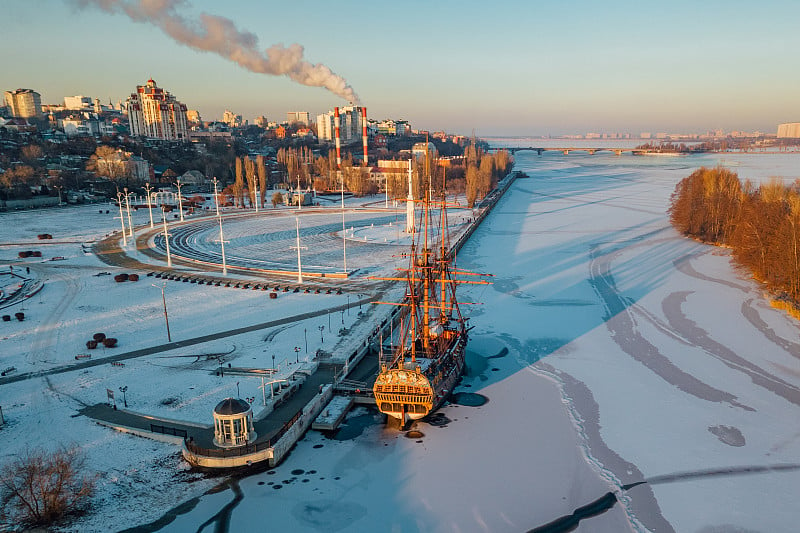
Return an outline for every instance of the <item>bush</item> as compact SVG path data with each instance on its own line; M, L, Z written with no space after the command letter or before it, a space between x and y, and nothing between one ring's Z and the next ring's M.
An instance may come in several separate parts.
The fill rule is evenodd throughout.
M106 337L107 336L103 333L96 333L93 335L93 339L98 342L102 342Z
M119 282L123 282L128 280L130 275L122 273L124 274L118 274L114 276L114 280L119 283Z
M71 448L61 448L54 452L47 452L43 450L28 450L15 460L8 463L0 471L0 520L8 520L29 526L48 526L70 514L77 513L88 506L95 489L96 476L82 474L85 468L85 457L76 446Z
M22 312L16 312L14 316L19 321L23 321L25 317L24 313Z
M135 282L139 280L139 278L138 274L129 274L128 277L128 281Z
M21 258L26 258L31 256L33 252L29 251L22 251L18 252L18 257Z
M6 314L2 316L2 320L8 322L11 320L11 316Z
M87 349L96 349L97 345L98 345L98 341L92 340L90 340L86 342L86 345Z

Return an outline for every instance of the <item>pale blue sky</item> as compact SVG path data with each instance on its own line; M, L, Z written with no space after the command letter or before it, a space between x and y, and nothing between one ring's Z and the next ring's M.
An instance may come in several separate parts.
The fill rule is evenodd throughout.
M702 131L715 128L775 131L779 122L800 120L800 76L796 54L800 47L800 2L794 1L590 1L405 1L392 3L356 0L326 1L237 1L187 0L184 12L188 18L203 12L230 18L239 28L258 35L260 50L276 43L302 43L307 61L325 64L351 84L373 118L406 118L415 127L478 135L528 135L582 133L589 131ZM286 78L251 73L222 58L179 45L155 27L94 9L79 10L64 0L5 0L0 7L2 58L0 89L33 88L42 94L44 103L58 103L67 95L81 94L117 102L151 77L207 120L220 117L226 107L250 119L260 114L283 121L287 110L307 110L314 115L346 102L322 88L300 86Z

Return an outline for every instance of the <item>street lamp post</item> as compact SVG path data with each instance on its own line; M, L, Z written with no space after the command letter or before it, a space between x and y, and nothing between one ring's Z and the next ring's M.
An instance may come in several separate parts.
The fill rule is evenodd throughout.
M178 200L179 204L180 220L182 223L184 220L184 215L182 207L182 198L181 189L182 185L179 178L178 180L177 178L176 183L178 191Z
M167 333L168 337L168 341L171 342L171 337L168 319L168 315L165 297L165 289L166 283L165 283L159 287L158 285L152 284L152 286L161 289L162 297L163 308Z
M166 252L167 258L167 262L168 268L172 266L170 250L169 243L169 236L167 223L165 211L162 206L162 216L164 229L163 234L165 238Z
M341 187L341 193L342 215L342 226L343 230L342 234L343 244L343 264L344 274L346 278L347 276L346 248L346 238L345 215L344 192L344 181L343 176L340 169Z
M62 203L62 192L63 186L59 185L55 185L55 188L57 188L59 196L59 207L61 207Z
M147 195L148 208L150 221L150 225L151 229L154 228L154 222L152 213L151 194L152 187L150 187L149 181L145 184L145 188Z
M124 386L119 388L120 391L123 392L124 405L127 409L128 406L126 398L126 391L128 390L128 386Z
M324 343L324 338L323 334L325 327L324 325L319 325L318 328L320 332L321 336L321 343Z
M120 214L119 218L121 222L122 228L123 247L127 246L127 240L125 224L125 220L122 207L122 193L118 190L117 192L118 202Z
M124 188L125 196L127 213L129 229L129 236L132 237L134 244L135 249L135 239L130 208L129 195L127 187Z
M212 181L213 181L214 187L214 198L215 202L216 214L219 218L220 214L219 207L218 190L217 185L218 187L218 181L216 177L214 177Z
M296 246L291 248L297 248L298 275L297 282L301 284L303 283L302 271L301 258L301 249L307 249L307 247L300 247L299 224L299 220L296 216Z
M348 293L347 298L347 311L348 317L350 314L350 296Z
M307 328L304 328L304 333L305 351L306 355L308 355L308 347L307 332Z
M297 345L296 347L295 345L294 350L296 354L296 363L299 363L299 351L301 350Z
M222 269L223 275L227 275L226 257L225 252L225 245L224 247L225 242L223 234L222 219L220 215L218 218L219 224L219 241L221 245L221 249L223 270Z

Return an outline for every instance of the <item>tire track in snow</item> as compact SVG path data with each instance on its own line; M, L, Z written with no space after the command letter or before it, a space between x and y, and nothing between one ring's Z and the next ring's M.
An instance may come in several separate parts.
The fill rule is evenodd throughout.
M643 474L635 464L628 462L606 444L601 435L600 408L591 391L586 384L569 374L558 370L539 359L533 366L533 372L549 377L558 383L564 399L577 430L585 443L584 453L588 461L601 471L612 485L619 486L644 478ZM645 491L638 493L635 497L620 495L619 501L624 508L632 513L635 520L641 522L649 531L674 532L673 528L664 517L654 493L650 488L646 486Z
M786 382L743 358L726 346L710 338L708 333L687 317L682 311L682 306L691 291L682 291L670 294L662 303L662 309L671 327L694 345L700 348L713 357L719 360L731 369L739 371L747 375L754 384L766 389L796 405L800 405L800 388Z
M758 312L753 306L754 299L750 298L742 303L741 310L743 316L760 332L769 340L785 350L789 354L796 358L800 358L800 344L791 341L777 335L773 329L769 327L767 323L762 320Z
M643 336L637 331L636 324L628 301L621 296L609 267L611 260L622 252L618 250L602 255L598 255L597 244L590 250L590 277L588 281L603 302L606 310L605 322L613 340L622 350L662 379L680 390L697 398L713 402L726 402L734 406L753 411L753 409L736 401L735 395L708 385L696 377L680 369Z
M724 279L720 279L708 276L697 271L691 264L691 259L697 257L702 254L692 254L673 260L673 264L677 270L691 277L702 280L720 284L746 292L750 292L750 288Z
M27 362L33 365L40 362L47 362L45 358L50 353L55 351L57 338L62 331L58 326L62 317L78 295L81 287L79 282L75 278L51 269L39 269L38 273L41 277L47 270L57 280L64 283L66 292L56 305L52 312L38 325L32 335L33 339L30 350L26 356Z

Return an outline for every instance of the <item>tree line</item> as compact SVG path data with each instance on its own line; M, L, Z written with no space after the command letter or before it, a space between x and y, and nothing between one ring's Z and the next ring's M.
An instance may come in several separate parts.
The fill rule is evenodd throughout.
M679 182L671 198L669 213L671 223L681 233L708 243L730 247L737 262L750 270L754 278L762 282L782 300L790 302L795 309L800 309L800 207L800 180L786 186L777 178L758 186L747 180L742 183L737 174L721 167L713 168L702 167Z

